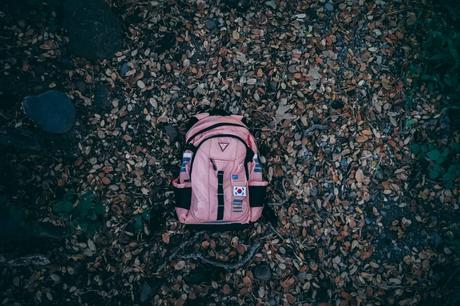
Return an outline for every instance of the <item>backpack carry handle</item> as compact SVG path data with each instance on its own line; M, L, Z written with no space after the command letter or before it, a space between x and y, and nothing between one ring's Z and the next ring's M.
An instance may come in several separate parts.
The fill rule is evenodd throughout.
M233 118L241 122L246 125L247 124L246 119L241 115L235 115L227 112L223 110L216 109L214 110L213 110L208 113L200 113L195 115L191 117L186 125L185 130L188 131L194 124L198 122L198 121L210 116L228 116Z

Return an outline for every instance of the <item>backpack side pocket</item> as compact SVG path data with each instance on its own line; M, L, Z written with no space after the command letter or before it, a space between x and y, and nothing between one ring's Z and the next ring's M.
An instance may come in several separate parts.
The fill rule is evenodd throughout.
M187 216L190 209L191 203L192 190L190 182L184 183L179 183L179 179L177 178L172 181L175 197L175 204L176 212L178 216L180 222L184 222Z
M269 183L266 181L250 181L249 184L249 202L251 209L251 222L255 222L261 217L263 209L266 199L266 187Z

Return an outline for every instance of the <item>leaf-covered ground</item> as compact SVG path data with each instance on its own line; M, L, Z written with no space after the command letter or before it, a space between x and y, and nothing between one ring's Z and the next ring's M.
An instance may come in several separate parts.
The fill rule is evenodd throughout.
M430 136L443 145L444 138L459 139L435 107L442 97L425 90L413 88L407 76L407 66L416 59L420 43L419 22L427 8L415 1L247 1L216 2L196 1L112 1L113 10L122 18L127 38L124 49L108 60L89 61L71 55L56 1L34 3L34 8L15 6L0 11L1 93L0 127L32 131L39 141L37 150L3 150L0 165L2 204L17 207L31 219L41 221L25 231L51 224L61 229L42 244L23 236L16 248L5 239L0 258L0 300L5 304L69 304L239 305L409 305L459 302L459 297L452 294L459 279L458 253L458 182L453 178L445 185L430 171L440 158L459 158L454 148L448 157L431 145L426 156L414 153L413 144ZM266 217L249 229L216 233L191 230L177 223L169 182L177 173L183 133L187 119L197 112L216 108L245 115L259 143L266 176L270 182ZM56 137L40 132L19 108L22 97L40 93L50 88L62 90L71 97L77 108L77 124L71 132ZM29 264L21 264L18 259L33 254L41 256Z

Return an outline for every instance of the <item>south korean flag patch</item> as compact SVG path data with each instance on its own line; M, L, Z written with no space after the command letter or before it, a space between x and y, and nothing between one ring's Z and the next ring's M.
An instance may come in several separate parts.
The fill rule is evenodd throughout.
M233 195L236 196L242 197L246 197L247 193L247 188L244 186L234 186L233 189Z

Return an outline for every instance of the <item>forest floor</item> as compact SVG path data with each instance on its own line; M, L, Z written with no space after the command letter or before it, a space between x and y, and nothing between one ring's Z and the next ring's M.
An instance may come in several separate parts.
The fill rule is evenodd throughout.
M0 257L0 302L7 304L65 304L244 305L452 305L460 301L458 248L452 238L458 235L459 183L447 187L426 175L426 164L417 161L410 147L416 137L428 134L442 142L445 137L453 137L443 115L437 111L435 102L441 98L423 88L414 90L406 74L409 64L416 59L419 46L418 19L425 8L414 1L240 1L211 5L204 1L112 1L113 10L121 18L126 35L125 48L109 59L91 61L72 55L56 6L36 1L32 9L19 4L0 13L1 86L0 129L28 131L38 143L33 150L1 148L0 175L1 204L19 208L30 219L39 220L30 232L49 224L62 230L35 242L32 234L5 240ZM181 225L176 218L170 182L177 174L185 123L193 114L215 108L244 115L258 142L264 164L264 174L269 181L266 216L250 228L239 231L213 232L194 231ZM23 96L39 94L50 89L62 90L71 98L77 109L76 126L65 135L50 135L40 131L19 107Z

